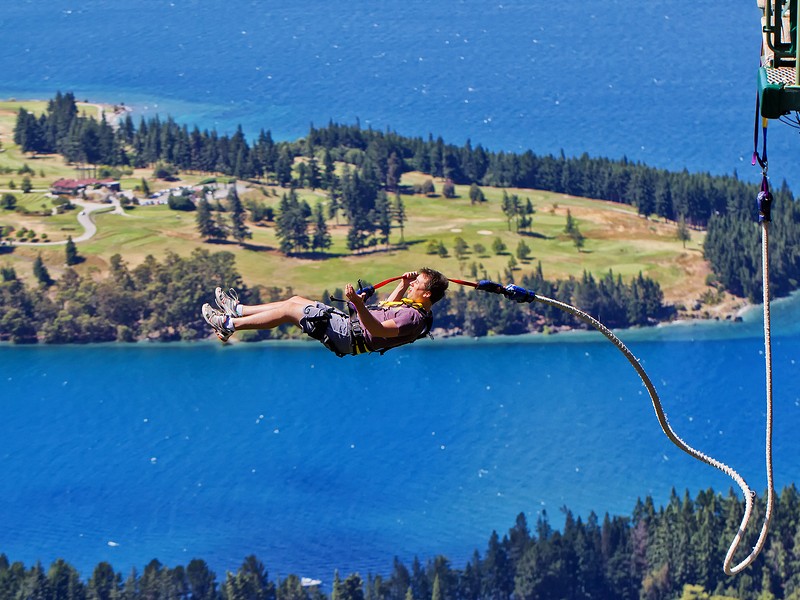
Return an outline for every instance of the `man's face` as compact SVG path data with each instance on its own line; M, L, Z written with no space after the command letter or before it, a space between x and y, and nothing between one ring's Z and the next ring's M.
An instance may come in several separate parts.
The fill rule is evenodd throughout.
M417 302L421 302L426 298L430 296L430 293L427 288L429 283L428 278L425 274L419 274L415 280L410 283L406 296L413 301Z

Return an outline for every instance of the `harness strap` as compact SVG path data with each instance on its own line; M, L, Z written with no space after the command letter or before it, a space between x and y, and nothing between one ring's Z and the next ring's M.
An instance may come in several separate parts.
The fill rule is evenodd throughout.
M364 329L360 322L357 313L352 306L353 305L348 304L351 338L351 355L357 355L371 352L371 350L367 347L364 333Z
M758 96L756 98L756 106L754 128L754 149L751 164L754 165L759 164L764 172L766 173L767 165L767 131L768 119L760 116L760 100ZM758 148L759 134L759 118L761 118L761 122L763 135L762 148L762 152L759 156Z
M336 298L330 294L329 299L334 302L347 303L348 311L347 315L343 312L333 308L333 311L338 312L342 315L348 317L349 323L351 346L351 351L349 355L357 355L372 352L367 346L363 328L356 312L351 304L345 299ZM332 346L327 346L331 349L340 357L347 356L335 350ZM359 284L361 285L360 279Z
M408 306L414 308L420 312L427 313L422 304L411 300L411 299L405 297L398 301L385 301L379 302L379 306L389 308L393 307Z

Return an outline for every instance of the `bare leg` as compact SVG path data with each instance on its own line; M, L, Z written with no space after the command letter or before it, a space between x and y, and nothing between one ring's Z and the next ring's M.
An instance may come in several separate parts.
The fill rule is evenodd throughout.
M286 300L259 305L242 306L242 317L232 318L235 330L270 329L289 323L299 326L300 320L304 315L304 308L315 302L297 295Z
M278 309L285 309L288 304L299 304L301 308L314 303L314 301L298 296L294 296L285 300L274 302L255 305L249 305L239 304L243 317L253 315L262 312Z

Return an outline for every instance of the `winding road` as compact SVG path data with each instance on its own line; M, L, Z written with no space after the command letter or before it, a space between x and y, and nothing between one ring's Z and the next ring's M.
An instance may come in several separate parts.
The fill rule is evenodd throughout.
M73 242L82 242L90 239L97 233L97 227L94 221L93 214L99 211L104 211L125 216L129 216L122 207L118 198L112 198L111 204L107 204L92 202L87 202L82 200L72 199L71 202L81 208L77 216L78 223L84 228L84 232L79 236L73 238ZM15 240L10 244L14 246L50 246L65 245L68 240L39 242L24 242Z

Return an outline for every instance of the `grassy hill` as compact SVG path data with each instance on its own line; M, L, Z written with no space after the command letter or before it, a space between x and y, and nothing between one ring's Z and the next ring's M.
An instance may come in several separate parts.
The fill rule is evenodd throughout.
M204 243L195 231L195 213L169 210L166 206L139 206L127 210L125 215L106 213L94 216L99 231L93 238L78 245L78 251L87 260L77 267L82 272L105 271L110 257L119 252L132 267L151 254L160 258L168 249L184 256L196 247L234 252L238 270L249 285L290 287L297 293L317 296L324 288L332 289L359 278L375 282L427 264L453 277L471 279L473 262L479 275L501 280L521 239L532 249L531 259L517 264L514 276L533 270L541 260L546 279L579 276L585 269L601 276L610 269L628 279L640 272L660 282L667 301L691 308L704 294L707 300L713 295L705 280L710 271L702 255L703 231L692 231L692 239L684 245L678 240L676 223L641 218L631 206L528 189L507 189L508 194L517 193L524 203L529 198L536 209L530 234L521 235L511 230L501 209L502 189L482 188L488 202L471 205L467 187L456 186L456 198L403 195L407 218L403 232L406 245L399 249L400 231L396 226L392 233L390 246L352 255L346 248L347 223L328 222L335 244L324 256L285 256L279 253L273 226L249 224L254 235L244 248L234 243ZM28 213L0 209L0 225L31 229L53 241L79 236L84 230L77 222L77 210L54 216L47 188L58 177L79 178L81 172L54 155L32 157L22 154L13 142L14 117L20 105L33 112L45 110L45 102L0 102L0 194L11 190ZM32 262L40 253L54 278L64 269L64 246L20 246L0 257L0 264L11 264L22 278L32 278ZM153 179L152 168L127 173L121 180L123 190L132 190L145 177L152 191L180 185L195 185L208 174L179 174L180 180L168 183ZM241 199L253 198L276 207L284 190L276 186L239 181ZM564 232L567 210L571 212L587 242L580 252ZM33 192L22 194L19 189L23 177L17 171L26 164L32 171ZM299 190L299 195L311 204L327 201L324 191ZM713 306L704 306L702 311L729 311L736 300L718 298ZM427 254L430 240L441 241L450 253L446 257ZM457 260L453 247L459 236L470 246L465 258ZM406 173L401 183L412 185L430 177L420 173ZM505 254L496 255L491 248L497 237L508 247ZM86 112L103 110L95 105L82 105ZM441 191L442 181L435 181L437 191ZM486 250L478 253L475 245L482 245Z

